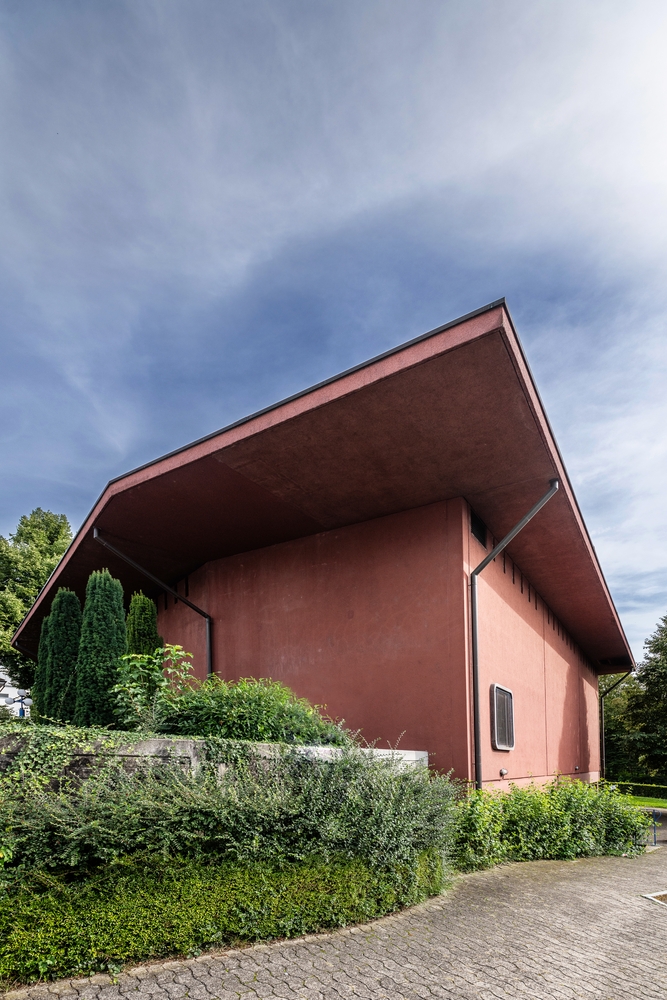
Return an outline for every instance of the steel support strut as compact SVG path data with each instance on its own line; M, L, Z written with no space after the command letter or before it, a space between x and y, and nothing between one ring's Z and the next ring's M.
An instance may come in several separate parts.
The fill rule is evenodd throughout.
M206 641L207 675L209 676L213 673L212 652L212 620L211 616L147 570L102 537L98 528L94 526L93 533L94 539L140 573L164 590L189 607L205 619Z
M475 769L475 784L477 789L482 789L482 762L481 739L479 662L478 621L478 600L477 579L479 575L490 562L497 557L539 511L555 494L559 488L559 479L550 479L550 489L529 511L470 574L471 596L472 652L473 698L474 753Z

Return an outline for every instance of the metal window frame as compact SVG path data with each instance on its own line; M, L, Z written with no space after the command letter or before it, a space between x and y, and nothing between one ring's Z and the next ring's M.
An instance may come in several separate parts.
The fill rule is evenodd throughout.
M494 683L491 687L492 715L492 741L493 749L497 751L508 752L514 750L515 746L514 705L514 698L513 691L504 685ZM511 713L512 745L502 744L498 741L497 721L497 694L498 690L510 695Z

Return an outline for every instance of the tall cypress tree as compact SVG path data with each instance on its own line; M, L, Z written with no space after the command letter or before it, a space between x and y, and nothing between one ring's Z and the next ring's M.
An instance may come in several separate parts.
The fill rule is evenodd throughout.
M140 591L133 594L131 600L126 622L127 636L127 653L148 654L153 654L156 649L163 646L163 638L158 634L157 625L157 610L154 602Z
M126 630L123 603L123 591L120 582L112 577L108 569L92 572L88 581L82 619L81 634L76 670L76 704L74 716L75 723L80 726L109 725L114 723L114 700L110 690L117 682L119 658L126 653Z
M35 715L47 715L46 707L48 700L48 688L50 668L50 643L49 639L50 623L48 615L42 621L38 651L38 659L31 691Z
M52 718L64 721L72 721L74 716L76 693L76 669L80 640L82 617L80 601L75 592L60 587L52 604L49 619L49 646L50 650L46 701L43 713Z

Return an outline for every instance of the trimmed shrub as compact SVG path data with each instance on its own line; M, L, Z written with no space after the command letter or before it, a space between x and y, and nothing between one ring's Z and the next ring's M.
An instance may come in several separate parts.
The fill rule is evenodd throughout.
M86 597L82 619L81 636L76 669L76 704L74 718L78 726L110 725L114 724L114 698L110 691L117 681L119 659L126 651L126 635L122 585L105 569L92 572L87 584Z
M5 884L12 885L35 870L75 879L93 875L101 865L142 852L203 859L213 857L243 862L291 863L317 856L331 861L334 857L361 858L373 868L384 869L396 864L412 865L420 852L432 848L445 855L450 845L455 791L448 779L428 772L427 768L399 766L395 761L374 759L357 747L341 750L339 759L328 762L313 760L285 747L274 759L259 758L248 745L216 742L208 748L209 761L195 774L181 772L176 766L149 766L135 773L125 773L118 761L110 758L107 769L83 782L58 784L51 780L45 782L18 761L0 783L0 831L12 856L4 871ZM47 744L42 747L46 777L52 774ZM25 751L27 761L39 755L37 747ZM53 752L65 749L54 733Z
M76 692L76 676L75 672L80 641L82 617L80 601L75 592L60 587L53 601L49 618L49 657L45 697L43 706L40 710L42 715L64 721L71 721L74 715Z
M342 746L351 741L351 735L343 729L343 722L335 723L320 715L320 706L313 706L305 699L299 698L286 685L268 678L243 678L235 682L226 682L215 675L202 682L196 682L182 689L167 701L159 728L161 732L189 736L214 736L263 742L326 744Z
M507 850L502 838L503 826L503 803L501 795L475 790L459 801L456 812L455 830L454 863L459 870L468 871L491 867L506 860Z
M163 646L163 638L158 634L157 625L157 610L154 601L146 596L141 592L135 592L132 596L126 622L127 648L127 654L152 654L159 648Z
M449 781L422 768L402 768L397 761L374 759L357 746L347 747L331 762L314 760L293 748L276 748L276 757L259 757L250 744L210 738L205 744L205 759L197 773L184 773L172 764L150 765L129 774L109 755L101 771L87 780L54 780L54 754L61 768L82 737L103 751L127 742L130 734L15 724L3 749L18 753L0 781L0 864L4 892L0 897L0 979L21 981L119 968L122 963L177 953L189 954L231 941L295 935L379 916L441 891L456 791ZM27 742L22 733L30 729L39 736Z
M42 620L38 650L37 664L35 668L34 680L31 690L34 714L40 716L45 714L45 707L48 701L48 687L50 668L49 615Z
M456 835L454 854L456 866L463 870L488 868L502 861L525 861L543 859L571 860L578 857L601 855L633 855L643 852L649 823L648 815L626 801L625 797L608 786L597 786L574 780L561 779L544 788L512 786L509 794L474 790L457 806Z
M424 851L411 866L396 866L381 873L358 859L313 860L279 867L265 863L209 862L146 856L107 866L94 880L73 884L36 877L0 901L0 980L26 981L119 970L124 963L177 954L196 955L204 949L236 941L288 937L367 920L420 901L441 890L443 865L435 851Z

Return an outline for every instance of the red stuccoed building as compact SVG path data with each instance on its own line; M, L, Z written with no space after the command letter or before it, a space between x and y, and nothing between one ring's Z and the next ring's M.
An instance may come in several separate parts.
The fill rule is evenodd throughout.
M430 751L433 767L504 788L507 781L545 780L557 772L595 781L599 774L598 675L631 667L631 653L504 300L500 300L110 482L18 631L14 645L36 657L41 622L59 586L72 587L83 599L88 573L105 566L122 581L127 598L139 588L157 600L161 634L193 652L199 677L209 668L227 680L250 676L279 679L379 745ZM547 491L550 500L477 577L477 657L472 650L471 573Z

